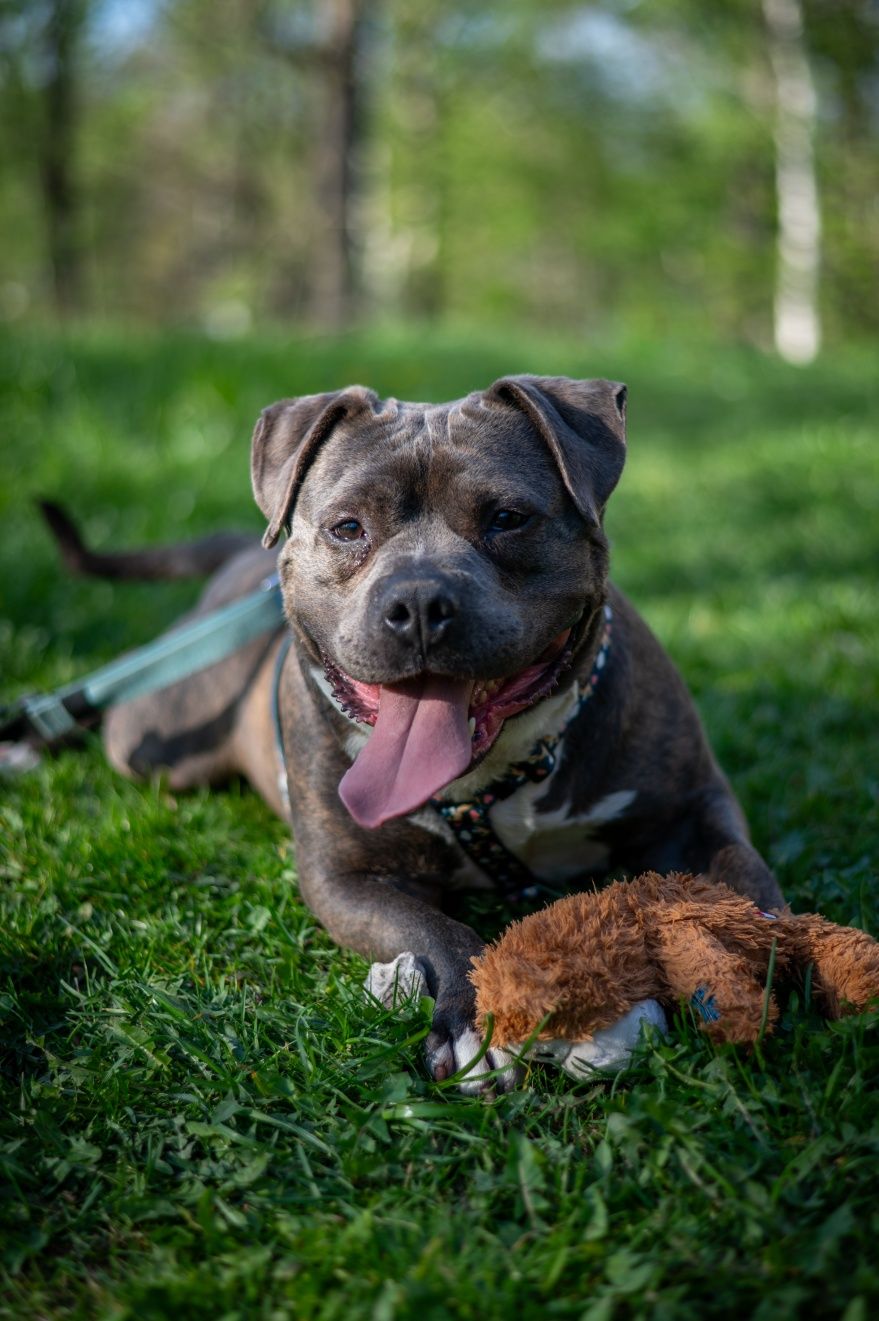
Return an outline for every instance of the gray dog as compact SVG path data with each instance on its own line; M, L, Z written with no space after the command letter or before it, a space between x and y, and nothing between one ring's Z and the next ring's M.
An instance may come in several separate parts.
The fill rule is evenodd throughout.
M519 376L450 404L430 405L383 400L363 387L279 402L264 411L252 437L252 479L257 503L268 521L263 549L222 540L99 559L73 547L72 532L56 529L78 567L106 572L175 574L222 563L197 608L206 611L253 589L278 564L289 628L170 688L111 711L104 736L110 761L129 776L165 769L178 789L243 774L294 828L302 897L336 941L382 962L413 950L436 1003L427 1064L438 1080L465 1066L478 1049L468 970L483 941L442 909L455 887L497 887L511 900L537 886L579 886L612 871L701 871L749 896L764 910L784 905L776 880L751 844L742 812L709 748L693 703L669 658L626 599L610 585L603 515L625 458L625 386L607 381ZM490 1051L487 1062L506 1087L516 1076L503 1052Z

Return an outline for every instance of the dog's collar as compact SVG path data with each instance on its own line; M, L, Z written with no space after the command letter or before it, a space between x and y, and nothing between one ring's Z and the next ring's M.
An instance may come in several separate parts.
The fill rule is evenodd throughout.
M560 745L567 729L579 716L595 691L607 662L612 640L613 614L609 603L603 606L603 627L600 644L582 692L560 730L537 741L525 758L509 766L505 774L463 801L451 802L435 798L429 802L451 829L462 849L492 880L509 902L535 897L545 887L535 884L532 874L501 842L490 823L490 808L497 802L507 798L527 782L536 783L549 778L557 764ZM275 664L271 695L271 715L279 767L279 786L286 815L290 816L289 788L280 717L279 689L283 668L293 637L287 632L282 641Z

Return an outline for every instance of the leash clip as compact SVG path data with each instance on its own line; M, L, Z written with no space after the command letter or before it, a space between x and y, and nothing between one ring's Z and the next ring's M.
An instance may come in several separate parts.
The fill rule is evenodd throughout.
M21 703L21 711L26 721L45 743L50 743L64 738L79 727L77 720L70 713L56 692L24 698Z

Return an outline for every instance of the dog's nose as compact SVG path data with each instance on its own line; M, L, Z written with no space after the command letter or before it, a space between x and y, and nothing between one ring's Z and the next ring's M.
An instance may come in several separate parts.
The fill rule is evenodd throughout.
M452 591L443 582L432 581L396 582L386 593L382 608L382 615L385 626L400 640L411 645L419 645L425 651L443 637L452 621L458 613L458 604Z

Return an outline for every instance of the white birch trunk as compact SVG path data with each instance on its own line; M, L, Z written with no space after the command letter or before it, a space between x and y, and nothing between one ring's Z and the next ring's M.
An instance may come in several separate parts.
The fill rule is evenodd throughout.
M762 0L775 93L775 164L778 222L776 282L774 304L774 336L777 352L790 363L807 364L815 358L820 348L821 330L818 302L820 265L821 218L814 154L814 137L817 102L815 88L805 46L801 0Z

